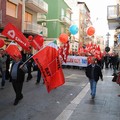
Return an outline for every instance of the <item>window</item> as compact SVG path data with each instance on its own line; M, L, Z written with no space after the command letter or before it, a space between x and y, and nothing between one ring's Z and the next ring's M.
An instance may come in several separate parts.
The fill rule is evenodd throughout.
M32 14L31 14L27 12L25 12L25 20L24 29L28 30L26 29L32 29Z
M17 17L17 5L14 4L8 1L7 0L6 9L6 14L13 17Z
M25 22L33 23L32 22L32 14L31 14L27 12L25 12Z

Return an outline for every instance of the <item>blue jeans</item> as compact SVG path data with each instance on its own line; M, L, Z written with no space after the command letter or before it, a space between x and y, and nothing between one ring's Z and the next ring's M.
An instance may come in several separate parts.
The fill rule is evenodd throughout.
M93 79L88 80L90 81L90 86L91 92L91 96L95 97L96 93L96 88L97 82Z
M37 82L39 83L41 79L41 72L38 68L37 75Z

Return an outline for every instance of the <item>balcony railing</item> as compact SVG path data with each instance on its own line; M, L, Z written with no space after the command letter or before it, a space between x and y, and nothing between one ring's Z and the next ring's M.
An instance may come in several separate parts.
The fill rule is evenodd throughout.
M42 21L46 20L46 16L43 14L38 13L37 16L37 21Z
M45 2L41 0L25 0L25 6L28 7L28 8L33 10L34 11L38 13L39 12L44 14L48 13L48 4Z
M112 5L107 7L107 17L109 29L117 29L120 25L119 26L120 20L120 5L118 4L116 5Z
M107 9L107 19L116 19L120 17L120 5L110 5L112 6L108 6Z
M42 31L43 36L47 37L47 28L42 26L43 25L41 25L34 23L28 22L24 22L24 31L25 33L29 33L40 34Z
M61 16L61 22L66 25L69 26L72 24L72 21L70 20L71 19L65 16Z

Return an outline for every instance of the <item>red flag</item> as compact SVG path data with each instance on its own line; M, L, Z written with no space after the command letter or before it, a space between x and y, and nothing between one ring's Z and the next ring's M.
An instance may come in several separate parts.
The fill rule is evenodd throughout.
M15 60L16 57L14 56L19 56L21 59L22 57L20 50L19 50L17 45L14 43L10 43L5 50L10 56L11 58ZM13 51L14 51L14 52L13 53Z
M43 45L44 39L42 36L38 35L34 37L32 41L30 41L31 46L36 50L40 50Z
M84 48L81 46L79 46L78 52L80 55L84 53Z
M40 69L42 74L45 81L46 87L47 87L47 91L49 92L53 89L58 87L64 84L65 80L64 81L64 76L60 62L59 57L57 45L53 42L51 43L34 55L33 58L35 62L38 66Z
M17 42L23 49L28 50L29 50L29 47L30 45L26 38L22 33L22 32L19 31L15 26L10 23L8 24L7 24L2 33L4 35L10 39L11 39Z
M69 52L69 41L66 42L68 43L65 43L63 47L60 47L59 52L60 57L61 56L63 61L66 63Z
M102 57L101 52L99 44L97 48L96 46L95 53L96 54L94 54L97 59L100 60Z

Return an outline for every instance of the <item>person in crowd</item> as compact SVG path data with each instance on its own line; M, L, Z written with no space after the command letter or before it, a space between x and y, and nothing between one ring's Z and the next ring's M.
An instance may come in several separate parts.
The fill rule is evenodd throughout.
M91 65L90 63L86 68L86 71L85 72L87 77L88 77L90 84L91 93L92 99L94 99L96 95L96 89L97 83L99 79L99 76L103 82L103 77L102 73L101 68L97 63L97 60L93 57L91 61Z
M109 54L106 54L104 57L105 64L105 68L109 68L109 62L110 58Z
M112 63L113 58L112 60L113 56L114 55L110 55L109 60L110 68L113 68L113 63L112 65L113 61Z
M25 64L23 67L22 63L23 64L22 58L19 54L18 56L15 56L14 55L15 59L12 64L10 72L10 77L14 91L15 91L16 97L14 101L14 105L17 105L21 99L23 99L22 89L23 87L23 83L25 78L25 74L27 71L27 67Z
M117 68L118 58L119 58L117 53L114 53L113 57L112 58L113 71L113 75L116 74L117 70Z
M2 75L1 88L2 90L4 88L5 84L5 83L6 77L5 79L6 71L6 62L7 58L6 53L4 49L0 49L0 70Z
M37 79L35 85L36 83L36 85L40 83L41 79L41 72L37 65L36 66L35 62L33 62L34 66L33 64L33 70L36 71L37 71ZM43 79L43 83L44 85L44 81Z
M104 56L102 56L101 61L101 66L103 70L104 67Z
M119 69L119 65L120 61L119 54L117 52L118 57L117 66L117 71Z
M31 69L32 67L33 59L31 59L27 62L28 74L27 78L26 82L27 82L32 79ZM27 60L33 55L32 52L31 47L30 50L27 52L26 56L26 60Z
M25 50L22 50L21 53L22 57L22 61L25 62L26 60L26 54Z
M5 77L7 81L10 77L9 68L10 70L10 63L11 59L9 55L7 54L6 67L6 73Z
M39 68L37 71L37 77L36 84L39 84L41 79L41 72Z

